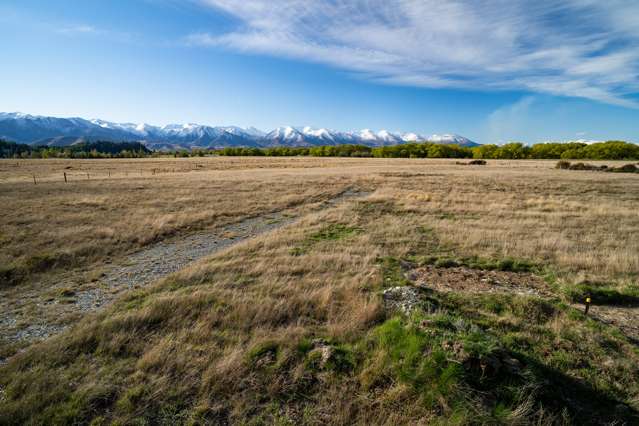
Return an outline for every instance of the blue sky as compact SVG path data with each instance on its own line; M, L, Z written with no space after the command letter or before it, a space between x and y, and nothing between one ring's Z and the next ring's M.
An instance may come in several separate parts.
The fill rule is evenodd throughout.
M639 142L639 3L619 0L510 1L323 0L3 0L0 4L0 111L152 123L191 122L214 125L254 126L266 130L283 125L325 127L338 130L379 129L425 133L457 133L483 143L519 141L624 139Z

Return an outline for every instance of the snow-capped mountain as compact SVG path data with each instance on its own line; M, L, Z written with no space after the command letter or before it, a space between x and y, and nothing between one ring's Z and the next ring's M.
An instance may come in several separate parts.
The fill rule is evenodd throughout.
M292 127L289 126L285 127L279 127L272 131L268 133L263 138L271 142L271 144L275 146L302 146L306 144L306 139L304 134L298 130Z
M87 120L80 118L61 118L37 116L18 113L0 113L0 138L17 142L30 144L63 146L87 140L140 141L152 149L179 149L202 148L336 145L343 144L360 144L372 146L394 145L409 142L429 142L473 146L477 144L464 137L456 135L433 135L428 138L415 133L395 133L383 130L377 132L367 129L355 132L344 132L334 131L324 128L316 129L309 127L298 128L290 126L280 127L270 132L266 133L254 128L243 128L232 126L221 126L215 127L190 123L159 126L131 123L115 123L98 119Z
M476 145L474 142L462 136L451 134L447 134L439 135L435 134L425 139L422 139L428 142L440 144L456 144L462 146L471 146Z

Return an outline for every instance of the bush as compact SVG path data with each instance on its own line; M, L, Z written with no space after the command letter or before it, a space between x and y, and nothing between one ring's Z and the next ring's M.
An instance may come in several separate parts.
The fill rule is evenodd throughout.
M637 173L639 172L639 168L638 168L633 164L627 164L625 165L617 168L613 168L609 169L610 172L627 173Z

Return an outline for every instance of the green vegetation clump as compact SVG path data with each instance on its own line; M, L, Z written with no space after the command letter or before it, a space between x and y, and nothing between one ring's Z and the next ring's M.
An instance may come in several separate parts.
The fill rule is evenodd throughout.
M639 306L639 288L634 285L622 286L614 285L609 285L605 283L586 282L565 287L565 292L568 298L574 302L579 303L583 303L588 296L592 299L592 304L597 305L628 306L633 307Z
M608 141L606 142L588 144L575 142L567 143L548 143L536 144L532 146L527 146L521 143L510 143L502 146L492 145L484 145L473 148L474 157L484 159L562 159L566 160L577 159L602 160L639 160L639 145L620 141Z
M14 262L7 265L0 266L0 288L15 285L21 283L27 276L48 271L53 268L71 266L76 262L77 258L68 253L62 252L43 252L34 254L20 262ZM78 253L79 257L82 254Z
M141 143L137 142L113 142L109 141L83 142L64 147L44 146L33 146L25 144L21 144L0 140L0 158L137 158L149 156L152 152Z
M540 266L526 259L518 259L510 257L490 259L475 257L453 257L442 255L436 256L418 256L413 259L420 264L428 264L443 268L447 268L463 266L474 269L487 270L493 270L513 272L537 272L542 269Z
M620 141L610 141L600 143L588 144L575 142L565 143L545 143L528 146L522 143L514 142L499 146L494 144L482 145L475 147L462 147L454 144L410 143L379 147L371 147L360 145L321 146L309 148L305 147L249 148L230 148L214 151L215 154L225 156L304 156L327 157L362 157L395 158L473 158L477 160L494 159L579 159L602 160L639 160L639 145ZM469 164L482 164L478 162Z
M383 281L382 286L385 287L406 286L412 283L404 276L404 266L401 260L394 257L385 257L377 260L382 270Z
M373 156L380 158L473 158L473 149L452 144L415 143L408 143L399 145L389 146L385 146L377 148L373 148Z
M307 239L302 242L300 246L296 247L291 250L291 255L298 256L304 254L315 244L325 241L337 241L357 234L362 232L361 228L347 226L342 224L331 224L324 227L318 231L308 236Z
M600 160L639 160L639 145L620 141L610 141L600 143L588 144L575 142L565 143L543 143L530 146L517 142L509 143L501 146L490 144L473 147L464 147L453 144L417 143L408 143L390 146L375 147L353 144L309 147L275 147L267 148L245 147L229 147L221 149L209 149L195 148L163 152L174 157L201 157L210 155L229 156L257 156L272 157L295 156L330 157L418 158L473 158L477 160L494 159L577 159ZM137 142L84 142L65 147L34 146L4 141L0 140L0 158L132 158L163 155L159 152L152 152L142 144ZM486 164L471 161L472 165Z
M229 147L214 152L218 155L227 156L265 156L269 157L292 156L334 157L373 157L373 148L364 145L348 144L341 145L308 147L283 147L261 148L239 147L235 148Z
M441 308L431 313L418 311L408 316L390 318L372 330L361 345L359 379L363 387L381 393L389 387L406 386L409 394L416 398L430 411L438 412L446 421L457 420L456 424L600 424L613 420L623 422L637 421L637 412L618 401L625 391L617 379L632 387L637 386L627 374L637 374L636 365L623 373L610 366L602 366L600 360L620 350L618 339L609 329L564 306L537 298L502 294L467 295L461 294L435 295Z
M338 240L349 236L362 231L361 229L355 227L351 227L341 224L332 224L313 234L308 239L315 242L326 240Z

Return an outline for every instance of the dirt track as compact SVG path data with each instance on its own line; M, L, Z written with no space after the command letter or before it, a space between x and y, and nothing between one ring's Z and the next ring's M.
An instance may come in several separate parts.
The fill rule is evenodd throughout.
M128 256L124 262L111 264L102 270L100 276L94 282L81 285L78 290L70 290L66 296L42 300L41 292L36 289L23 295L21 302L31 310L55 310L66 317L73 316L78 317L107 305L127 290L144 286L182 269L191 263L242 242L290 224L300 219L293 210L287 210L245 219L239 222L209 231L203 231L158 242ZM46 315L31 316L38 322L31 322L7 313L0 320L0 338L7 342L28 342L41 340L64 330L69 325L46 321ZM327 201L311 211L316 211L331 208L350 199L364 196L368 193L350 189Z

